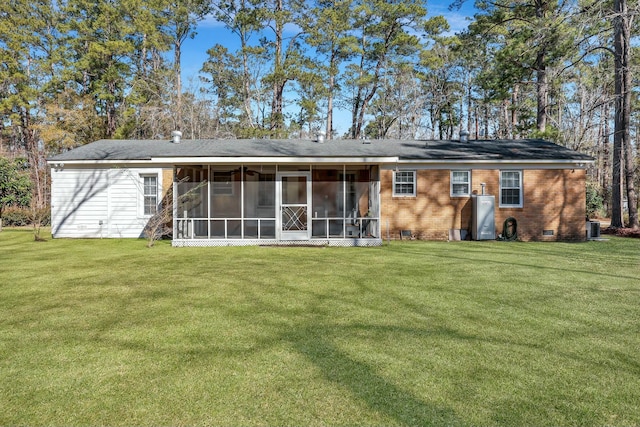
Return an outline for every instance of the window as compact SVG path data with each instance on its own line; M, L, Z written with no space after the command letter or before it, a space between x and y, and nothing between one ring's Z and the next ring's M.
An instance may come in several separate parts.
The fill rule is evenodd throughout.
M157 211L158 201L158 179L157 175L142 175L143 185L143 216L150 216L154 215Z
M500 180L500 206L505 207L523 207L522 171L501 171Z
M395 171L393 177L393 196L416 196L416 171Z
M233 181L232 172L228 171L213 171L212 180L212 191L214 195L233 195Z
M470 171L451 171L451 197L462 197L469 196L470 194L471 175Z

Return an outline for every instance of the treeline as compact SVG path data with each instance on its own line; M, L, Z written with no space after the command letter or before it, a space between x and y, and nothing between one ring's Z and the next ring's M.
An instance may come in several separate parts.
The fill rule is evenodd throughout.
M629 199L629 224L637 226L637 179L639 126L637 70L639 66L632 36L638 33L638 0L475 0L476 13L466 30L453 36L444 17L429 15L425 1L357 0L183 0L8 0L0 5L0 155L26 157L31 168L35 204L47 205L47 181L42 159L47 155L103 138L168 138L172 130L180 129L187 138L305 137L323 130L329 138L451 138L466 129L473 138L513 138L542 137L593 155L597 160L589 175L615 225L623 226L622 198ZM215 40L201 47L209 55L201 70L200 80L186 84L181 80L182 47L206 19L224 23L229 44ZM334 111L348 111L352 122L346 134L338 135L334 125Z

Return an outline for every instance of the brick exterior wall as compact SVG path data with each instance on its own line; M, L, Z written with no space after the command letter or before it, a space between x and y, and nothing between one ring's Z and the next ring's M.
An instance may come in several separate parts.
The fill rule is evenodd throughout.
M522 208L500 208L500 170L471 170L472 193L481 194L481 182L486 183L485 194L495 195L495 212L496 234L502 233L504 220L513 216L517 221L519 241L582 241L586 239L585 230L586 202L585 187L585 169L556 169L522 170L524 194ZM411 230L415 238L430 240L448 240L450 228L467 230L470 239L472 219L472 197L450 197L450 170L416 170L417 185L415 197L393 197L393 170L382 170L381 175L381 229L383 236L387 236L387 223L391 238L399 238L401 230ZM553 232L553 235L545 235L544 231ZM516 168L505 168L505 170L519 170Z
M167 194L168 190L172 188L173 184L173 168L169 168L171 169L163 169L162 174L162 197L164 198Z

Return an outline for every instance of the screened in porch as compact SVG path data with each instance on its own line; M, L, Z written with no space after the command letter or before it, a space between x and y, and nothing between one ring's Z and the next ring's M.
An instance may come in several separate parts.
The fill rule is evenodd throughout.
M375 165L277 165L239 164L235 165L182 165L174 169L174 246L261 244L294 244L298 243L347 245L351 246L380 244L379 197L379 167Z

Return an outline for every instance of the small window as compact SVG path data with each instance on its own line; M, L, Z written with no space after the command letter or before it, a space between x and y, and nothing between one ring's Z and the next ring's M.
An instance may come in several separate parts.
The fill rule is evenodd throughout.
M395 171L393 177L393 196L416 196L416 171Z
M158 203L158 179L157 175L146 175L142 176L143 182L143 216L150 216L154 215L157 211Z
M500 182L500 207L523 207L522 172L520 171L501 171Z
M451 197L465 197L470 195L471 179L471 175L470 171L451 171Z
M212 178L212 190L214 195L233 195L233 179L232 172L226 171L214 171Z

